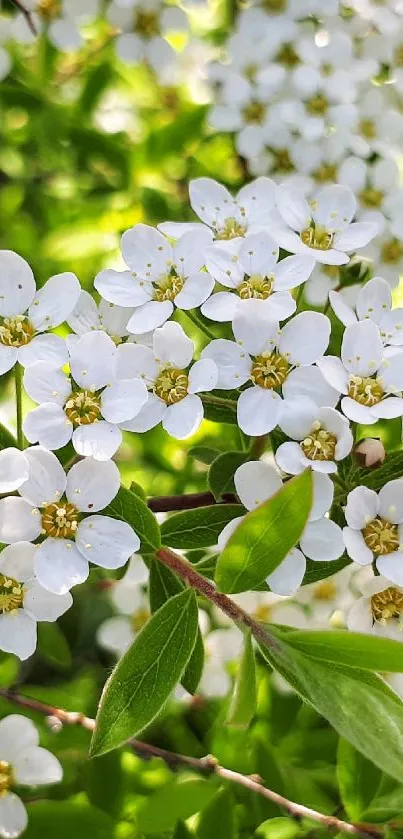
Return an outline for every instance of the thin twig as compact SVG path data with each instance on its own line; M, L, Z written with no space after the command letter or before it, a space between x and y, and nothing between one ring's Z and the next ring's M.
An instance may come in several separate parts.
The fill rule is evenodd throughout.
M202 493L193 493L181 495L153 497L148 499L147 503L149 508L154 512L166 512L193 509L220 504L239 504L239 498L234 494L228 493L223 495L219 502L210 491Z
M278 646L276 638L272 634L267 632L261 624L254 619L232 600L228 596L217 591L213 584L199 573L191 564L169 548L163 547L156 552L156 558L166 566L176 573L192 587L221 610L237 624L245 626L250 629L255 638L269 648L274 648Z
M21 13L25 19L30 30L33 35L38 35L38 31L31 13L24 5L20 0L9 0Z
M196 758L171 752L153 745L142 742L131 738L127 743L140 758L148 760L155 757L162 759L171 769L187 768L204 775L214 775L224 780L245 788L275 803L295 818L300 819L306 818L317 822L323 825L328 829L345 832L364 839L381 839L381 834L377 826L368 825L364 827L343 821L334 816L324 814L299 804L288 799L276 792L265 787L261 778L257 776L246 776L222 766L211 756ZM51 706L37 700L17 694L8 689L0 689L0 696L14 704L31 711L40 713L50 718L54 718L66 725L78 725L92 732L95 727L95 720L77 712L69 712L57 707Z

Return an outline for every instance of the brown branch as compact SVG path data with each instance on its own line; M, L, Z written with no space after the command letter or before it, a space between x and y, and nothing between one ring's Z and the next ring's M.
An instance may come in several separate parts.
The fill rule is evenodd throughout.
M262 625L254 619L232 600L228 596L217 591L213 584L199 573L191 564L169 548L163 547L156 552L157 559L177 574L193 588L216 606L237 624L249 628L256 639L270 648L277 647L277 641L275 637L266 631Z
M162 759L171 769L187 768L204 775L214 775L224 780L245 788L273 802L296 819L310 819L323 825L328 829L345 832L363 839L381 839L382 835L377 826L367 825L363 826L345 822L334 816L324 814L299 804L288 799L276 792L265 787L262 780L256 776L246 776L222 766L211 756L196 758L171 752L153 745L131 738L127 743L139 757L148 760L155 757ZM95 727L95 720L79 712L69 712L57 707L51 706L37 700L17 694L8 689L0 689L0 696L14 704L26 709L37 712L50 718L54 718L67 725L78 725L92 732Z
M147 499L147 506L154 512L165 512L194 509L218 504L240 504L238 497L234 494L228 493L223 495L219 502L215 498L211 492L205 492L201 493L193 493L181 495L154 497Z
M26 8L21 0L9 0L21 13L25 19L30 30L33 35L38 35L38 31L34 22L33 17L30 11Z

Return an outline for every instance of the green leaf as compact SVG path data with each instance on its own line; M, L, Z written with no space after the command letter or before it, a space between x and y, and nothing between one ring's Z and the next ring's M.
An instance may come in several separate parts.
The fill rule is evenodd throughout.
M192 778L167 784L144 801L139 807L136 814L136 828L148 834L159 833L173 829L179 819L185 820L195 813L203 809L211 799L218 788L214 782L198 778Z
M350 564L351 562L347 555L345 553L340 559L333 561L326 561L320 562L307 559L306 570L302 584L303 585L308 585L329 578Z
M256 836L260 839L294 839L302 833L301 828L297 821L290 818L282 817L277 817L264 822L256 829Z
M181 679L195 646L198 629L198 612L195 594L190 590L185 590L167 601L152 617L141 631L129 649L118 663L106 685L100 702L95 729L91 744L91 755L96 756L117 747L149 725L161 711L175 686Z
M213 404L209 401L203 402L204 410L204 417L211 422L232 424L233 425L237 425L236 401L227 400L228 406L223 399L221 404Z
M220 451L206 446L194 446L188 450L188 455L206 465L209 465L221 454Z
M389 453L383 465L376 469L372 470L364 469L360 469L355 472L353 476L354 480L353 485L358 485L363 484L376 491L378 491L390 480L399 478L403 476L403 450Z
M195 834L189 830L185 823L181 820L179 820L176 825L174 832L172 835L172 839L194 839Z
M213 462L210 467L208 474L208 484L216 499L218 499L226 493L231 493L235 492L234 479L234 474L237 468L244 463L247 457L247 452L232 451L220 454Z
M252 589L273 572L297 543L307 522L312 503L312 477L310 469L287 482L277 493L264 503L246 515L228 541L218 560L216 572L216 583L221 592L236 593Z
M38 651L42 658L52 665L57 669L68 669L71 665L71 655L68 643L62 631L57 623L42 622L38 624Z
M226 719L227 724L235 727L244 728L248 727L256 711L257 694L255 656L252 642L251 633L247 632L244 637L242 656L239 663L231 702Z
M223 504L191 510L183 511L171 515L161 526L161 538L164 545L183 549L190 549L215 545L219 536L225 525L235 517L243 514L244 510L243 505Z
M360 669L381 672L403 672L403 644L398 641L373 635L336 630L325 631L319 630L305 630L287 632L287 643L310 657L324 661L343 665L354 668L359 664Z
M378 767L368 760L347 741L340 737L337 756L337 776L341 799L349 819L353 821L359 821L362 817L378 791L382 778L382 773Z
M162 563L157 560L153 559L150 564L150 574L149 591L151 612L155 612L169 599L184 589L183 583L167 568ZM183 675L181 682L183 686L190 694L194 694L200 681L203 669L204 661L204 646L202 636L199 628L197 635L196 643L187 667Z
M316 660L300 652L286 643L289 635L271 627L274 638L270 648L260 645L262 653L271 666L275 669L289 682L299 695L327 719L340 735L346 739L359 751L380 768L398 780L403 781L403 703L381 678L370 672Z
M109 506L105 509L104 513L114 518L122 520L131 525L141 540L141 551L144 553L152 553L160 547L161 542L159 526L155 517L141 498L136 494L124 487L121 487L118 493Z
M235 806L233 796L229 789L220 789L208 804L206 808L202 811L196 833L197 839L213 839L213 837L219 837L219 839L235 839Z
M114 751L90 761L87 761L85 765L86 775L86 790L90 803L94 806L104 811L113 817L118 817L121 807L123 795L122 753L118 751Z
M110 62L104 62L97 65L91 70L86 79L78 104L78 110L88 118L97 106L106 89L113 81L113 71Z
M18 448L18 444L16 439L13 435L4 425L0 423L0 450L10 447Z
M63 801L38 801L30 807L28 827L24 833L24 839L41 839L57 835L57 839L71 839L71 837L91 837L91 839L110 839L114 836L115 828L115 823L107 814L96 808L90 806L84 801L76 799L70 799Z

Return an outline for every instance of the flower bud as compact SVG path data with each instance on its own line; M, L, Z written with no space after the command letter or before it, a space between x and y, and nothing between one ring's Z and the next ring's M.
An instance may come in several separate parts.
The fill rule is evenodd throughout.
M384 446L381 440L377 438L367 438L360 441L354 449L354 455L359 465L366 468L377 468L382 465L386 458L386 454Z

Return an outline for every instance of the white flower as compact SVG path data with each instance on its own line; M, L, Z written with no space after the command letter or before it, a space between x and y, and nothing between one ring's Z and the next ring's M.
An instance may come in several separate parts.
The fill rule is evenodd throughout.
M398 586L403 584L403 564L402 560L403 540L403 481L399 479L390 481L378 493L363 486L357 487L348 494L345 515L347 525L342 532L347 552L354 561L361 565L368 565L375 562L378 571Z
M375 163L369 163L359 158L353 156L345 159L339 169L338 176L338 182L350 187L356 196L362 211L378 211L388 216L390 211L399 195L398 183L399 179L399 171L396 161L389 157L379 157Z
M217 387L223 389L238 388L251 379L253 387L243 390L238 399L237 411L238 425L247 435L258 436L270 431L278 424L282 409L282 396L288 399L300 394L301 388L319 404L336 404L337 398L336 390L329 389L318 369L311 366L322 356L327 347L330 334L330 322L326 316L315 312L304 312L295 316L280 331L277 322L268 320L264 309L258 300L249 300L234 314L233 329L237 343L224 339L217 339L208 344L201 354L202 359L212 359L217 365L219 372Z
M71 313L78 299L81 290L78 280L74 274L67 272L51 277L37 293L33 273L27 262L12 251L2 250L0 254L0 375L4 374L18 362L25 366L42 359L46 359L56 367L60 367L67 361L67 351L64 340L57 335L45 334L48 330L60 325Z
M219 697L227 695L232 685L232 680L227 668L228 663L237 660L240 656L242 645L242 634L236 626L229 628L217 628L204 636L205 663L198 690L202 695Z
M332 576L311 584L302 586L295 596L295 600L306 609L306 620L308 628L345 628L348 611L357 599L356 580L357 573L354 564L350 564Z
M357 296L356 302L354 307L349 306L338 292L330 291L329 298L333 311L345 327L363 320L370 320L378 325L383 343L387 345L399 346L403 345L403 308L392 309L392 295L388 283L380 277L374 277L361 288Z
M29 463L29 478L19 489L19 497L10 496L0 501L0 541L9 544L24 541L34 542L41 538L34 557L34 571L39 584L54 594L64 594L73 586L86 580L89 572L89 562L112 570L124 565L133 552L139 548L140 542L136 534L126 522L103 515L93 515L105 508L117 494L120 484L119 470L112 461L100 462L87 457L72 467L67 475L55 455L38 446L24 450Z
M403 588L397 587L394 583L382 576L373 576L361 585L361 597L357 600L348 613L347 618L347 626L350 631L374 634L400 641L403 641Z
M116 1L110 4L107 13L108 21L124 33L119 35L116 41L116 52L121 61L131 65L145 60L160 77L166 68L175 61L175 52L164 36L172 31L179 32L187 28L187 17L182 9L170 6L161 0L127 0L120 2Z
M260 300L267 318L281 321L293 314L296 308L296 304L289 291L307 280L315 265L315 260L309 256L302 255L290 256L278 262L279 251L278 247L269 234L263 233L249 235L243 240L236 240L212 247L206 251L206 264L214 279L229 290L215 293L202 305L201 310L206 317L219 322L232 320L236 311L241 309L244 302L251 299Z
M344 551L344 546L341 528L325 515L332 504L334 488L331 480L327 475L313 472L314 486L313 504L308 523L300 539L299 546L292 549L275 571L265 579L272 591L280 595L290 595L297 591L301 584L306 570L306 557L315 561L332 561L338 559ZM261 461L252 461L241 465L235 472L234 479L236 490L240 500L247 510L252 510L274 495L283 485L279 473L270 465ZM243 516L234 519L223 529L218 540L219 549L221 550L243 518Z
M117 379L117 353L115 344L105 332L96 331L86 333L69 347L70 375L44 361L33 364L25 370L24 385L27 394L40 405L27 415L23 424L24 434L31 443L39 442L41 446L53 450L63 447L71 439L77 454L93 457L98 460L108 460L115 454L122 440L121 423L134 418L147 401L148 393L145 384L137 378Z
M81 336L90 331L105 331L116 344L120 343L122 339L128 337L127 324L134 310L133 308L123 307L116 305L103 299L98 306L91 294L82 289L76 305L72 312L66 320L68 324L77 336Z
M135 334L142 334L162 325L173 314L175 307L186 310L200 306L210 294L214 285L214 280L206 271L202 271L205 261L205 249L211 240L209 232L201 230L187 233L172 247L164 236L153 228L140 223L122 235L122 252L125 262L131 271L118 272L111 270L102 271L96 278L94 284L100 295L110 302L123 306L136 307L127 324L127 332Z
M22 661L28 658L35 652L37 641L37 622L44 621L53 622L71 607L73 601L70 593L54 594L47 590L36 580L34 570L35 546L28 542L18 542L5 548L0 555L0 649L18 656Z
M365 250L365 258L369 260L376 268L376 272L385 279L392 290L399 284L399 278L403 271L403 234L401 220L401 208L397 208L392 216L392 220L388 222L383 231L378 234Z
M279 423L280 427L294 442L285 442L278 447L275 457L278 465L283 471L292 474L299 474L305 469L309 467L316 471L328 473L333 473L337 471L337 461L344 459L352 449L353 439L348 420L337 411L328 407L319 407L310 399L301 396L286 401Z
M57 758L47 750L39 746L39 738L37 730L33 722L22 715L13 714L3 718L0 723L0 836L6 839L15 839L23 833L28 823L28 816L24 804L18 796L11 791L13 786L35 786L52 784L60 782L63 776L63 770Z
M97 640L100 645L117 656L122 656L133 642L136 636L149 617L149 610L148 601L144 588L148 580L148 571L140 556L135 554L131 559L124 576L121 580L112 583L109 595L113 606L117 614L105 620L99 627L97 631Z
M197 393L212 390L216 385L218 373L215 363L207 359L202 359L196 362L188 369L193 357L194 347L193 341L187 337L181 326L174 322L169 322L154 331L153 350L140 345L126 344L118 347L118 375L122 376L135 375L142 379L150 391L147 402L133 420L120 424L123 429L138 432L146 432L161 421L164 428L170 435L180 439L188 437L197 430L203 418L203 403Z
M370 319L351 324L345 329L341 351L341 359L335 356L326 356L318 361L318 365L329 384L343 395L340 406L348 418L362 424L374 424L380 419L403 416L403 401L401 394L403 387L403 352L394 347L384 347L378 326Z
M190 202L194 211L203 223L184 223L166 222L159 225L159 229L167 235L176 239L186 232L203 229L211 230L214 241L224 241L246 236L251 233L257 233L265 230L270 232L273 221L278 220L278 214L275 208L275 183L267 177L261 177L242 187L234 198L223 185L210 178L199 178L190 182L189 187Z
M277 207L282 218L282 224L271 229L271 233L279 245L292 253L309 254L319 262L330 265L341 265L349 262L349 253L365 246L377 233L378 227L375 223L367 222L351 223L356 211L356 200L350 188L337 185L326 186L317 193L309 203L298 190L292 188L285 184L277 188Z

